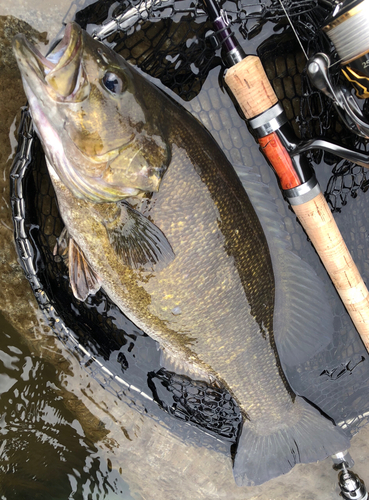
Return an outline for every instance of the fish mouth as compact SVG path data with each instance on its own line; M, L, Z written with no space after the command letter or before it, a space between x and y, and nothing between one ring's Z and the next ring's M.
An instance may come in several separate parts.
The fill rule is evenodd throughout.
M13 47L23 77L37 96L36 86L36 82L40 82L54 100L60 101L77 102L83 100L88 94L88 82L83 65L83 38L82 29L75 23L71 23L66 26L63 38L59 41L49 54L45 56L34 46L29 42L23 34L19 34L14 38Z

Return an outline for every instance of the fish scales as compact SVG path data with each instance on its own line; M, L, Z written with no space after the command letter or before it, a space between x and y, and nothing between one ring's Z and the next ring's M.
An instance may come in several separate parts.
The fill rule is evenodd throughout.
M239 403L244 419L234 463L234 475L238 485L259 484L291 469L295 463L314 461L348 447L347 439L318 411L292 392L283 374L274 339L276 289L271 257L266 238L258 217L235 171L209 133L190 115L133 69L115 53L92 38L75 24L70 24L60 44L46 60L22 37L15 38L14 47L34 121L45 151L49 170L56 192L61 215L67 230L60 243L69 248L68 260L72 290L82 300L102 286L111 299L139 327L159 342L164 352L163 363L174 359L189 375L205 377L223 384ZM289 326L278 320L278 336L288 336Z
M152 199L146 214L161 228L173 247L175 258L165 269L141 280L134 272L131 280L122 279L126 268L107 241L105 228L102 224L91 236L92 225L89 206L82 210L80 201L70 197L71 205L61 204L62 216L74 239L84 251L87 258L97 273L106 275L104 288L116 303L122 304L122 286L126 289L124 310L142 328L179 356L184 346L194 359L210 368L215 376L228 383L238 401L244 406L249 403L248 387L240 380L239 373L245 365L256 376L255 385L262 387L257 366L272 357L270 376L278 369L274 350L266 347L272 337L274 282L266 241L255 213L251 206L237 177L233 178L225 158L203 153L206 143L204 139L195 160L190 161L183 144L173 148L171 165L163 180L159 193ZM194 161L200 165L207 163L213 167L216 160L224 172L221 178L208 174L206 183L201 171L193 168ZM266 377L264 389L257 398L274 397ZM250 345L251 333L261 337L261 347ZM99 253L91 245L91 240L104 242ZM262 331L251 308L256 310L263 324ZM225 187L231 180L236 197ZM175 307L180 307L180 314L172 314ZM208 186L212 181L214 186L213 196ZM177 342L173 343L173 332L177 333ZM144 302L148 308L143 307L143 293L147 294ZM229 354L219 356L219 349ZM63 189L63 185L57 185L57 192ZM196 138L189 135L190 144ZM236 211L233 205L241 205ZM253 285L247 288L247 282ZM73 216L78 211L80 216ZM249 238L250 233L256 236Z

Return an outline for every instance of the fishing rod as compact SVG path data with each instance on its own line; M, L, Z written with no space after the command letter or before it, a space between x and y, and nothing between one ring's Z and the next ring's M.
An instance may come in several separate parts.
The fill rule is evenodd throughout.
M213 23L218 40L225 50L225 62L229 69L225 76L225 81L235 96L251 126L258 136L258 141L264 154L272 165L283 191L313 244L327 270L367 349L369 352L369 314L368 291L340 233L318 183L312 168L302 153L312 148L321 148L367 167L369 158L361 152L343 147L322 139L303 142L297 139L272 88L258 57L246 55L232 32L225 12L219 9L214 0L202 0ZM364 483L351 469L354 463L348 452L344 451L332 456L335 470L339 472L338 481L341 497L346 500L368 500L368 495ZM363 130L362 125L351 119L344 122L355 132ZM339 98L336 106L342 113L342 99ZM310 61L310 72L314 74L314 61ZM328 64L326 56L320 54L319 56ZM323 73L328 76L327 66ZM355 117L360 116L356 111Z
M301 141L297 138L273 89L264 70L259 57L246 54L233 33L226 12L220 8L215 0L203 0L204 7L214 25L214 34L222 49L222 56L228 68L225 77L225 81L235 97L251 127L257 136L262 151L274 170L284 194L315 248L368 351L369 351L369 292L354 262L339 230L317 180L311 164L303 153L312 149L319 148L369 168L369 156L363 152L341 146L325 139L315 139L308 141Z

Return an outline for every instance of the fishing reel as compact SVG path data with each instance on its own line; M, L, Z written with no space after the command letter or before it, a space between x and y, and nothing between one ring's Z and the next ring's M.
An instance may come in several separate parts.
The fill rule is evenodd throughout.
M339 4L338 1L333 2L334 7L333 12L324 22L322 28L334 46L339 58L334 64L340 63L342 73L347 84L333 84L330 71L332 67L329 56L324 53L318 53L309 59L306 54L286 10L286 15L308 60L307 67L307 73L312 85L333 101L335 107L343 122L353 134L365 139L369 139L369 119L363 112L352 92L353 87L357 97L362 100L369 97L369 0L345 0ZM369 168L369 154L364 151L347 147L323 138L316 138L308 141L284 141L291 156L297 156L309 151L316 149L325 151L363 167ZM326 4L326 0L321 0ZM283 6L283 0L280 1Z
M365 99L369 97L369 0L346 0L336 5L332 13L325 21L322 29L326 34L334 46L339 58L334 64L340 63L342 74L347 85L333 85L330 73L331 61L327 54L319 53L309 59L307 66L307 73L313 85L331 99L346 126L358 136L369 139L369 119L364 115L352 93L352 87L358 99Z

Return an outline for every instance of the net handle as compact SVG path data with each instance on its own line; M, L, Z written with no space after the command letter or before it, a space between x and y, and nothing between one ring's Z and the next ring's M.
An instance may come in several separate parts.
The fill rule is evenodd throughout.
M338 228L323 194L319 193L316 197L308 202L293 206L294 211L308 235L340 296L369 353L369 293ZM270 83L259 58L255 56L248 56L228 70L224 79L237 100L247 119L251 119L264 112L277 103L278 99ZM281 144L286 155L279 155L278 174L279 178L283 179L283 171L288 171L288 163L284 157L289 154ZM273 148L262 148L268 158L268 150ZM270 160L274 167L275 159L271 157Z

